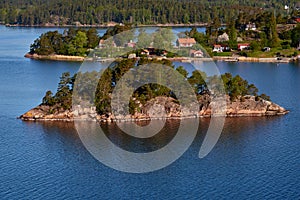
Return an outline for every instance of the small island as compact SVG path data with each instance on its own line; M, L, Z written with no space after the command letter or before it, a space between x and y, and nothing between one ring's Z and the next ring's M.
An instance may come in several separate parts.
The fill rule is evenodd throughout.
M72 78L68 72L62 74L56 94L48 90L40 105L20 116L21 120L29 120L72 121L76 118L81 120L92 119L99 122L112 122L117 120L126 121L150 120L150 112L152 112L152 119L161 119L160 110L149 110L154 104L162 106L166 112L165 119L176 119L202 117L211 117L212 112L211 107L211 102L212 95L207 86L213 82L216 77L208 77L204 72L194 71L190 74L181 66L175 68L171 61L165 59L161 60L138 59L123 59L116 61L114 66L106 69L98 81L98 72L86 72L83 74L75 74ZM129 105L130 115L124 116L113 116L111 108L111 95L115 86L120 79L127 71L135 68L136 66L148 64L153 63L162 64L175 70L183 76L193 88L199 104L199 110L193 112L197 114L187 113L183 113L175 95L169 88L156 84L147 84L134 91L130 100ZM283 115L288 113L288 111L276 104L270 101L270 97L264 94L258 94L258 89L252 84L250 84L239 76L233 77L231 74L227 73L221 76L225 86L227 107L226 112L226 117L259 116L266 116ZM91 106L87 109L80 109L72 110L72 94L76 77L84 75L90 83L94 82L98 82L94 102L88 102ZM88 89L91 85L87 84L80 90L82 98L81 101L85 101L84 97L91 95Z

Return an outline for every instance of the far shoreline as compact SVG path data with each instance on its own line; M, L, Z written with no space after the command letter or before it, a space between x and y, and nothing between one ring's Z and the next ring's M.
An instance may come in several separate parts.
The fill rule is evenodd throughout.
M213 61L234 62L245 62L264 63L288 63L300 61L300 59L296 57L290 58L279 58L275 57L271 58L267 58L247 57L236 57L226 56L228 57L220 56L215 56L211 58L199 58L185 57L163 58L160 59L166 59L172 61L187 62L185 63L194 62L206 62ZM26 53L24 57L36 60L46 60L59 61L74 62L93 61L93 59L91 58L79 56L57 55L42 55ZM100 62L105 62L110 61L115 59L101 59L97 61Z
M0 24L1 25L3 25L7 27L19 27L38 28L109 28L119 24L120 23L113 23L111 24L107 24L89 25L51 25L31 25L13 24ZM133 25L133 26L137 28L148 27L202 27L204 28L208 26L208 23L198 23L194 24L151 24L143 25L145 24ZM225 26L225 24L222 24L222 26Z

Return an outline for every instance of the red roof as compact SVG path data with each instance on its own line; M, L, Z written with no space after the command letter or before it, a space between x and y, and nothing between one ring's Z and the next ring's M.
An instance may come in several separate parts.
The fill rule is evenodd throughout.
M196 42L194 38L178 38L178 43L181 44L196 44Z
M242 43L237 45L239 46L237 47L244 46L250 46L250 44L248 43Z

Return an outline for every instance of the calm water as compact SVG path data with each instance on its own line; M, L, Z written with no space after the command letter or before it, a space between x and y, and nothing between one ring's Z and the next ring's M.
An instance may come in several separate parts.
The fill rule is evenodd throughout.
M199 149L208 124L208 120L200 120L200 126L199 133L191 147L181 158L171 165L161 170L145 174L128 174L116 171L101 164L89 154L82 144L73 125L69 123L31 123L19 121L16 117L40 103L45 91L50 89L55 91L61 73L67 71L74 73L79 69L80 63L53 62L47 61L35 61L23 58L24 53L28 51L29 44L42 33L50 29L6 28L0 25L0 139L0 199L105 199L112 198L133 199L137 198L142 199L196 199L203 198L218 199L223 198L230 199L235 198L244 199L248 198L257 199L261 198L276 199L300 199L300 130L299 126L300 116L300 66L296 64L279 64L235 63L218 63L221 71L240 75L256 85L261 92L269 94L273 101L290 110L290 114L280 117L258 118L240 118L228 119L219 141L211 153L203 159L198 158Z

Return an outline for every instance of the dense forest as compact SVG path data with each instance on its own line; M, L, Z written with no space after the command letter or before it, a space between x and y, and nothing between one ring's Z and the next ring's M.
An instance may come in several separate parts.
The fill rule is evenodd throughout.
M43 0L33 0L29 1L17 0L2 0L0 3L0 22L3 23L25 25L68 25L83 24L88 25L105 24L110 22L123 23L143 24L172 23L209 23L218 18L221 23L227 23L234 17L238 16L239 13L245 13L250 15L254 15L266 10L274 10L282 15L291 15L294 11L299 2L298 0L270 0L266 1L250 0L232 0L228 1L216 0L212 1L202 0L158 0L154 1L148 0L107 0L103 1L95 0L55 0L51 1ZM288 5L290 9L285 9L285 5Z
M120 78L127 72L141 65L153 64L157 64L172 68L181 74L189 83L193 88L199 99L201 95L211 93L208 89L207 84L213 85L218 77L209 77L203 72L195 71L188 73L185 68L181 66L176 68L174 66L169 60L156 60L140 59L138 62L134 59L121 59L123 60L116 61L114 65L104 70L99 80L99 72L94 71L76 74L71 78L70 73L63 73L60 79L57 91L55 95L50 91L47 91L42 103L42 105L47 105L53 107L52 111L70 109L72 105L72 94L74 90L74 81L80 76L79 80L85 83L78 82L75 84L83 87L75 89L77 95L81 97L81 101L84 101L86 96L89 101L91 96L94 96L94 102L89 102L96 106L97 113L102 115L111 112L111 95ZM236 101L239 96L251 95L256 96L256 100L263 99L269 100L268 96L264 94L258 95L258 89L252 84L250 84L245 80L239 76L233 76L226 72L222 77L226 93L230 96L231 101ZM147 84L135 90L129 103L130 114L133 114L139 112L137 102L144 104L151 99L160 96L176 98L173 92L169 88L156 84ZM94 82L98 82L95 94L90 94L92 86L91 86ZM242 101L243 97L238 100Z
M94 49L98 45L99 41L99 37L96 29L92 28L88 30L82 29L76 29L70 28L69 30L65 30L63 34L62 34L57 31L50 31L43 34L38 38L34 42L30 47L30 53L33 54L35 53L41 55L47 55L56 54L76 56L86 56L90 49Z

